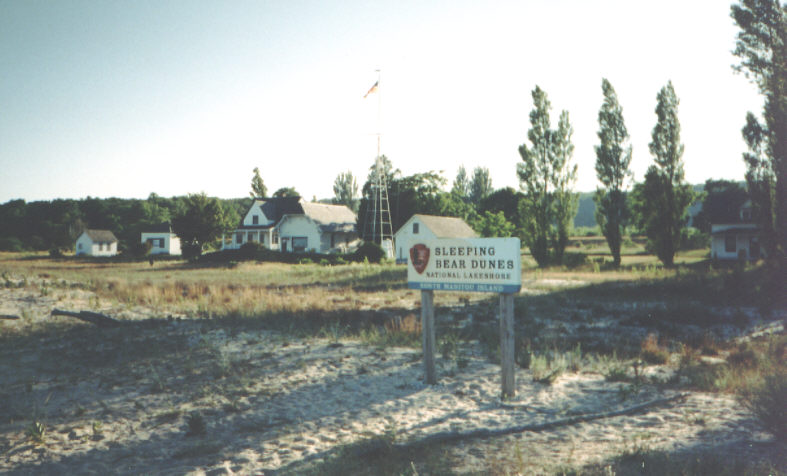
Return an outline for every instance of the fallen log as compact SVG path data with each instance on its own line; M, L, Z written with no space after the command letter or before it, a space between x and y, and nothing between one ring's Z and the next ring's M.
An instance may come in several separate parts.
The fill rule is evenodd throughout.
M112 327L120 325L120 321L104 314L88 311L84 311L74 312L57 309L53 309L51 313L52 317L57 315L73 317L100 327Z
M0 319L11 320L16 320L20 319L20 316L14 315L10 315L2 314L4 315L0 315Z
M625 415L637 414L651 407L664 405L676 401L683 400L688 397L689 393L682 393L669 397L656 399L640 404L618 410L596 413L583 414L538 424L527 424L494 430L486 429L479 429L466 432L442 432L430 435L416 441L391 445L395 447L402 449L412 446L436 443L443 443L469 439L494 437L517 433L522 433L527 431L536 432L548 430L559 427L601 419Z

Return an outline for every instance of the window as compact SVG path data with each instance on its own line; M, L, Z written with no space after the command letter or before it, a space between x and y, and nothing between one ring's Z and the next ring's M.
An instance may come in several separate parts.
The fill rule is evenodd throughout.
M77 245L78 250L82 250L82 243L78 243L78 247Z
M736 244L736 235L732 234L728 234L726 235L725 236L725 252L731 253L735 252L737 247Z
M279 236L277 231L274 231L272 235L272 244L278 244L279 240Z
M293 251L298 252L305 251L307 247L308 243L307 237L292 237L292 247Z
M165 240L164 238L160 238L159 240L158 238L158 247L160 248L164 248L165 244Z
M241 244L243 240L243 233L241 232L237 232L236 235L236 242L237 244Z
M412 229L412 233L415 234L419 234L419 223L413 223Z
M252 223L255 225L259 224L259 216L257 215L253 215L252 218Z
M335 247L335 234L333 233L331 233L330 238L330 246L331 248Z
M256 232L248 232L247 241L250 242L256 241Z

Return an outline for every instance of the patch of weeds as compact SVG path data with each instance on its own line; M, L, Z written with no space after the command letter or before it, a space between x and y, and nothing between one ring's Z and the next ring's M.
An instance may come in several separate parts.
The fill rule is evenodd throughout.
M517 339L515 346L515 361L521 368L525 369L529 369L531 364L532 359L532 355L531 344L529 339Z
M565 367L562 366L557 362L546 355L542 354L543 355L534 355L531 360L531 364L532 378L534 382L550 385L565 371Z
M452 330L441 335L439 339L438 347L443 358L447 360L453 360L458 356L459 342L459 336Z
M34 444L38 445L42 445L45 443L46 433L46 426L43 422L38 420L34 420L27 429L26 433L29 438Z
M659 343L658 338L655 334L651 333L642 341L641 345L640 358L644 361L651 364L659 365L667 363L669 359L670 353L666 346Z
M631 380L628 371L628 367L623 363L616 360L609 363L606 369L603 373L606 381L613 382L626 382Z
M181 411L176 409L172 409L158 414L154 417L155 425L157 426L168 423L172 423L178 420L181 415Z
M772 434L780 441L787 441L787 373L783 371L765 376L764 382L744 394L741 399L744 404L758 419L763 428Z
M201 413L195 411L190 413L186 418L187 428L186 436L188 437L201 436L206 434L207 430L207 426L204 418Z
M727 385L726 381L730 374L728 366L723 364L710 364L699 362L683 367L679 370L679 374L688 379L689 385L701 391L718 391L724 389Z

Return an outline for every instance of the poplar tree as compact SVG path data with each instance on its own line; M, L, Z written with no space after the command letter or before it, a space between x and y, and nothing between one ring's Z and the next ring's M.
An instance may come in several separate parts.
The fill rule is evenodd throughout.
M746 179L754 208L755 216L761 228L768 259L778 269L787 274L787 4L780 4L780 0L741 0L739 4L731 6L731 16L739 28L734 53L742 61L733 68L743 73L755 83L764 98L763 123L749 111L742 133L750 150L743 155L747 166Z
M596 157L595 169L602 186L597 188L594 199L596 205L595 218L606 240L613 258L614 267L619 267L621 262L621 245L628 214L626 203L627 180L631 178L630 164L632 156L632 148L629 142L629 136L615 90L607 79L602 79L602 88L604 99L598 115L599 128L598 135L600 144L595 147Z
M333 188L335 196L333 200L334 204L340 204L345 205L352 210L355 211L357 202L356 198L358 194L358 187L356 179L349 170L347 172L341 173L337 176L334 182Z
M470 185L466 170L463 164L458 169L457 175L453 183L451 192L464 200L468 200L469 195L470 191Z
M556 262L562 263L564 252L568 242L578 207L579 194L574 192L577 176L577 165L570 162L573 155L574 146L571 140L573 129L569 121L569 115L567 111L562 111L559 120L557 129L554 134L555 160L554 165L553 180L554 194L553 192L554 222L553 249Z
M485 198L490 195L493 191L492 181L490 175L489 169L485 167L475 167L469 187L469 193L470 201L477 206Z
M578 195L571 190L576 180L576 165L569 164L574 149L571 139L573 132L567 112L563 110L556 130L551 129L550 120L551 105L546 94L539 86L532 91L533 107L529 115L531 126L527 133L530 146L523 144L518 148L523 161L516 165L521 190L525 193L523 199L525 240L539 266L544 268L549 262L550 239L552 241L555 257L561 259L568 240L569 230L577 208Z
M654 158L655 164L649 167L643 184L637 184L634 190L634 206L639 226L647 234L649 247L666 266L674 266L674 256L680 245L681 231L688 221L688 209L695 198L695 194L689 184L685 183L682 156L685 148L680 142L680 126L678 115L678 100L671 81L658 92L656 112L658 118L657 123L652 132L652 141L649 145L649 149Z
M250 196L253 198L264 198L267 194L267 189L260 175L259 167L255 167L253 170L254 174L251 183L251 189Z

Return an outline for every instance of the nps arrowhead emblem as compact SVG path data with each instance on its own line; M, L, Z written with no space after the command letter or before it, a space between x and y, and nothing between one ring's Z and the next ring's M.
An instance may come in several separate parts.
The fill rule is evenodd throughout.
M429 260L430 252L429 248L423 244L415 244L410 250L410 254L411 262L415 270L421 275L426 268Z

